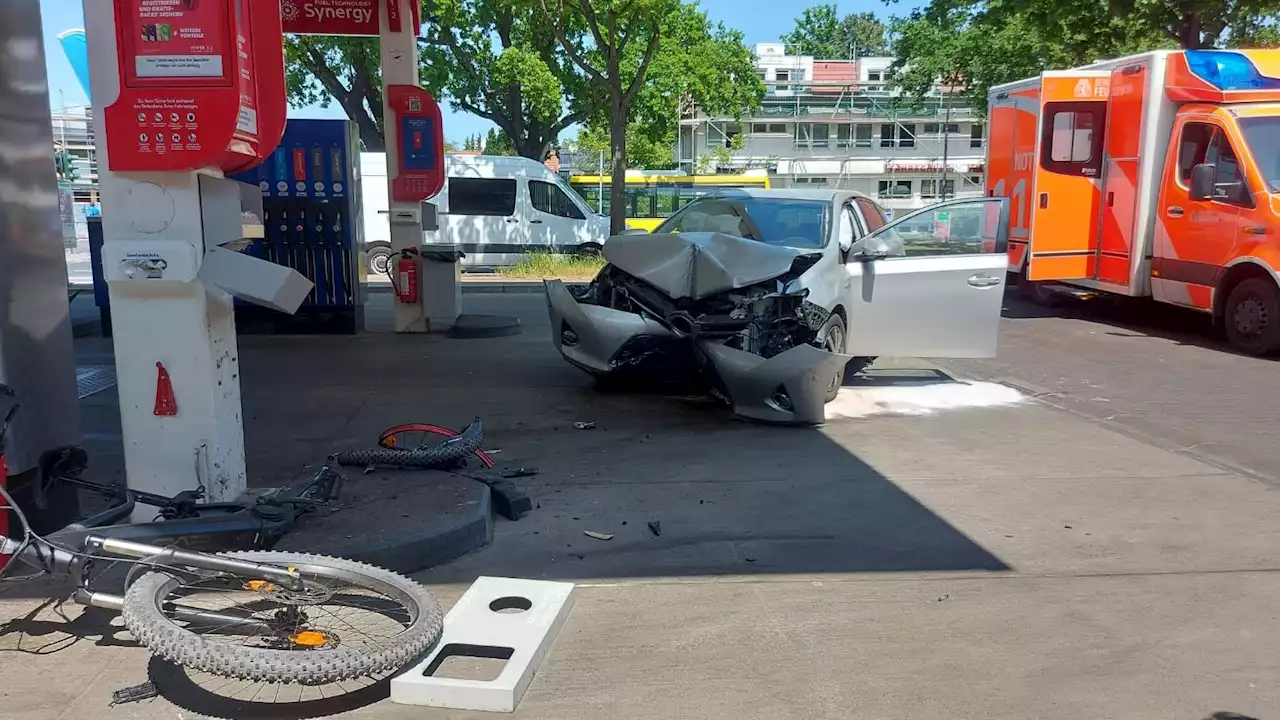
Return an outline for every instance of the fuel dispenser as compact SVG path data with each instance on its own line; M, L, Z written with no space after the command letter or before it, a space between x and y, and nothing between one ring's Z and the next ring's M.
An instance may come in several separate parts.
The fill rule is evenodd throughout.
M245 303L237 303L236 315L239 332L355 334L363 329L362 265L363 221L361 216L358 133L353 123L343 120L288 120L282 141L266 163L233 178L260 189L262 198L264 237L249 244L244 253L296 270L315 285L293 316Z

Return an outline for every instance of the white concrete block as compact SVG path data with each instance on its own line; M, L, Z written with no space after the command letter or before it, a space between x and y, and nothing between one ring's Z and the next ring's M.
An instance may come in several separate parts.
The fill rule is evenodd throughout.
M513 712L554 641L572 606L574 584L481 576L445 616L442 637L426 657L394 678L390 684L390 698L395 703L464 710ZM492 682L432 677L434 673L447 658L456 656L507 659L499 675Z

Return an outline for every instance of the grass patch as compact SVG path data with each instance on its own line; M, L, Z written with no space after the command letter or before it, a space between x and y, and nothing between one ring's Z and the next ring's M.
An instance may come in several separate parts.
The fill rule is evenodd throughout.
M506 277L526 279L548 279L589 280L595 277L606 262L600 255L574 254L564 254L545 252L531 252L520 261L513 265L499 270L499 274Z

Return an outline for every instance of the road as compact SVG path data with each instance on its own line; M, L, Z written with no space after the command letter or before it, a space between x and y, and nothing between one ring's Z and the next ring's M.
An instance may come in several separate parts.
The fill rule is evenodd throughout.
M1245 357L1230 350L1200 314L1146 302L1082 301L1068 300L1056 308L1044 308L1010 296L1006 303L998 359L941 363L958 374L974 378L1007 382L1038 395L1043 401L1091 418L1112 428L1155 444L1276 484L1280 484L1280 454L1273 451L1274 434L1280 423L1280 365L1274 360Z

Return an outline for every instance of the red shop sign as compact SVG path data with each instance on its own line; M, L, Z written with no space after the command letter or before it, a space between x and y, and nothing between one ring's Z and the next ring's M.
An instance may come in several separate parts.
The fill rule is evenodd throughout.
M384 5L388 11L389 27L394 32L399 31L400 21L400 0L280 0L284 32L298 34L363 36L379 36L379 8ZM408 0L412 10L415 30L420 26L420 0Z

